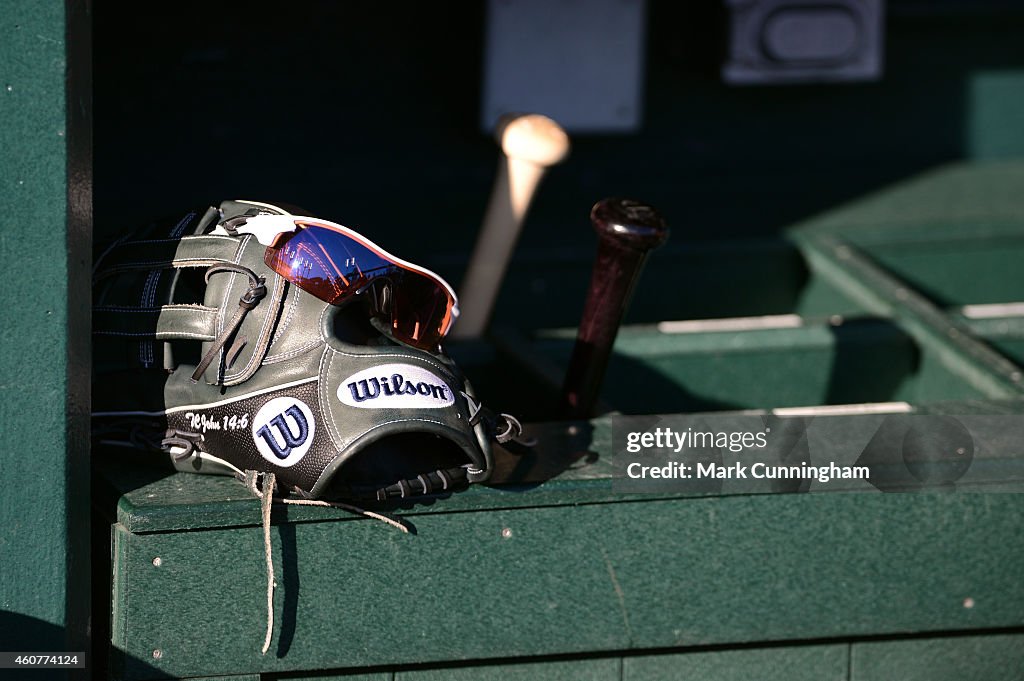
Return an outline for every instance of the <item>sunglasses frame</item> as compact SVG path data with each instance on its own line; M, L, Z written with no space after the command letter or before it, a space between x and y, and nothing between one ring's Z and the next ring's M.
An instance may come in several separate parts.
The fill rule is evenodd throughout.
M269 249L277 249L286 236L298 232L300 228L317 227L336 232L352 240L398 268L411 272L435 282L447 295L450 301L442 322L444 327L439 336L439 340L447 336L459 314L458 298L453 288L439 275L427 269L397 257L388 252L361 234L340 224L318 218L294 215L262 214L246 218L245 222L234 228L237 234L250 234ZM352 296L358 295L374 284L372 278L366 285L352 292Z

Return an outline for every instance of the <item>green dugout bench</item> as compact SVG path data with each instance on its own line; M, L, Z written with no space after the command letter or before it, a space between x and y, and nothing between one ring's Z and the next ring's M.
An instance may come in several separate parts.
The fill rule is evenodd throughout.
M85 678L361 679L1012 680L1024 678L1024 438L1018 437L1024 412L1024 141L1019 128L1024 57L1012 40L1023 14L989 2L979 9L946 2L935 15L894 0L887 81L848 89L736 91L680 65L667 25L694 10L652 1L648 133L611 140L580 140L577 165L554 173L531 218L555 243L527 234L515 264L519 284L502 289L499 319L486 339L449 347L481 395L500 395L501 409L524 416L539 444L530 454L502 452L494 483L396 511L416 529L411 535L338 510L307 507L274 508L271 546L277 571L272 647L260 655L267 614L260 505L231 479L181 474L89 448L89 242L106 240L137 216L193 204L201 192L269 192L274 182L241 169L229 182L205 165L184 181L173 146L247 145L253 123L221 127L194 113L181 123L156 94L185 72L204 103L238 64L187 31L200 7L152 9L164 32L122 31L151 21L137 10L116 17L109 6L15 0L4 5L0 123L4 258L9 275L1 328L6 487L0 521L0 650L87 651ZM940 487L887 495L868 485L816 485L797 494L726 483L713 490L631 491L622 487L619 431L685 423L691 413L714 418L816 418L852 433L907 415L949 416L982 422L970 475ZM593 234L581 219L578 237L553 234L570 206L580 216L606 190L638 191L646 185L676 231L649 262L618 340L601 396L604 414L588 421L551 421L590 271ZM455 140L442 176L455 187L438 199L436 177L419 190L386 158L339 169L303 150L309 175L284 175L280 192L345 201L388 224L411 224L413 207L437 199L445 212L428 224L454 224L423 263L458 282L494 164L490 142L460 137L437 121L428 105L424 156ZM816 166L813 152L779 147L814 107L833 107L837 129L813 125L806 146L837 140ZM582 166L613 165L635 149L654 160L635 182L616 168L599 177ZM366 189L370 209L322 178L326 168L351 185L364 175L393 179ZM394 29L414 49L444 19L422 15ZM852 121L888 101L891 123L879 121L877 147ZM704 166L719 157L748 159L744 167L718 167L718 180L703 179ZM421 53L424 71L457 62L444 50ZM395 228L399 252L414 252L420 232ZM848 456L843 441L818 438L823 458ZM721 111L765 110L747 129ZM364 7L358 18L381 30L392 25ZM662 144L693 153L689 162L658 154ZM677 77L689 84L688 98L662 87ZM409 200L384 202L395 183L408 189ZM296 148L269 143L267 156L279 160ZM674 131L685 102L692 133ZM313 67L307 76L286 74L301 84L325 77ZM147 139L157 150L145 157L132 139ZM260 62L268 79L281 78L273 63ZM144 66L161 77L140 86ZM370 159L357 140L351 158Z

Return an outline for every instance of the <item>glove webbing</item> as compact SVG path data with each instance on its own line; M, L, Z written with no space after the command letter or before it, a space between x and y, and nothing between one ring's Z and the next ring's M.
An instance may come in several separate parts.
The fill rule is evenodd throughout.
M350 488L353 498L381 501L396 498L404 498L441 492L461 487L467 484L467 472L465 466L459 466L445 469L438 469L434 471L418 475L414 478L402 479L393 484L380 488L376 488L368 486L354 486Z
M444 469L440 469L411 478L400 480L393 484L382 488L352 486L349 490L352 497L380 501L396 498L405 498L417 495L426 495L447 490L467 484L467 466L460 466ZM472 427L484 419L493 435L493 439L500 443L515 441L530 445L520 439L523 431L521 423L514 417L508 414L501 413L497 415L479 404L469 420Z

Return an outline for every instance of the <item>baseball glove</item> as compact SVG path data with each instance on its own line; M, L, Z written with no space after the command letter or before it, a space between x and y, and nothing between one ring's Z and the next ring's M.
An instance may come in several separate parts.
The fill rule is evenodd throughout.
M488 479L493 467L491 441L512 438L521 431L514 418L484 409L460 370L439 345L458 312L453 292L437 275L394 257L348 228L264 203L226 200L217 207L190 212L174 224L153 226L116 242L98 257L94 272L94 434L106 444L157 449L167 452L178 470L232 474L272 473L282 488L311 499L387 500L439 493Z

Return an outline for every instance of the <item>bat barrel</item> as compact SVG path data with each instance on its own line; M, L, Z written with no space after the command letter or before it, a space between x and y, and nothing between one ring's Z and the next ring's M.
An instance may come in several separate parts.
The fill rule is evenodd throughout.
M460 288L459 296L462 315L452 331L452 338L476 338L482 335L490 319L497 297L526 215L538 187L548 168L563 161L569 153L570 145L567 133L554 121L537 113L504 117L495 132L502 149L502 157L483 224L473 251L468 270Z
M597 202L591 212L591 220L599 239L597 254L574 349L563 386L563 405L569 418L590 417L599 393L615 339L649 252L663 244L670 232L663 217L652 207L630 199L611 198Z

